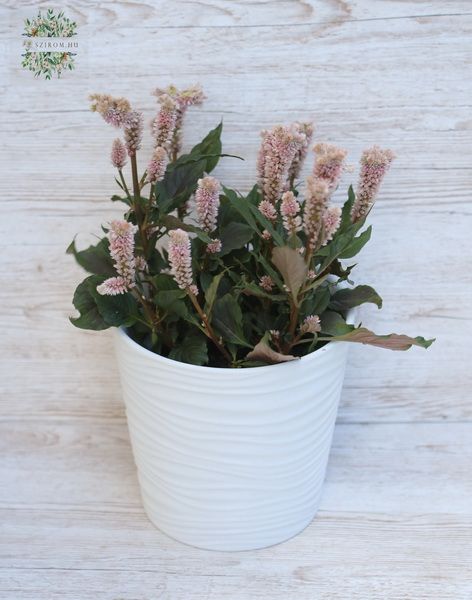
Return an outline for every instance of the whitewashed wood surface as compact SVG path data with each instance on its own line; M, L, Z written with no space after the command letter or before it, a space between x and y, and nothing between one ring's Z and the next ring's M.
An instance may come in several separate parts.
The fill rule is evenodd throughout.
M30 1L3 0L0 4L0 120L1 371L0 386L0 599L5 600L302 600L353 599L470 600L472 596L472 529L471 258L472 3L468 0L215 0L98 2L83 0L56 5L77 21L84 45L75 71L58 81L40 81L20 69L17 45L24 17L33 17L40 4ZM198 81L204 86L209 100L188 118L185 141L187 148L223 118L225 151L246 157L246 163L225 159L216 173L229 185L248 190L254 178L259 129L280 122L311 118L317 123L317 137L346 145L355 164L363 147L376 142L392 148L398 155L373 214L374 238L363 252L357 279L373 284L385 299L384 310L364 309L362 319L378 332L396 331L438 339L428 353L416 348L405 354L353 346L320 515L300 536L280 546L256 552L211 553L186 547L165 537L148 522L141 507L109 335L76 331L68 322L73 290L83 274L63 252L76 232L82 245L119 209L106 200L114 192L113 171L107 156L114 132L87 110L87 94L96 91L125 95L151 118L156 105L149 91L170 82L185 85Z

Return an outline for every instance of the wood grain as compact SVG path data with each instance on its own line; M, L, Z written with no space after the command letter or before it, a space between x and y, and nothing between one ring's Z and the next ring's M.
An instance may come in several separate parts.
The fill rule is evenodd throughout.
M1 356L0 373L0 600L157 600L353 599L470 600L472 594L470 559L472 552L472 475L471 333L472 276L470 267L472 86L470 82L472 9L469 0L291 0L123 1L103 3L87 0L60 5L78 23L83 46L75 71L58 80L43 82L22 71L14 49L25 17L33 16L39 5L31 0L4 0L0 6L0 253ZM282 121L314 119L317 139L343 143L354 166L365 146L378 142L394 149L398 155L372 216L374 235L354 273L356 280L374 285L385 299L383 311L367 306L361 315L365 324L380 332L396 331L438 338L430 350L398 353L352 346L320 515L302 535L280 546L251 553L208 553L179 545L153 528L142 511L109 335L77 331L68 323L73 289L83 275L64 251L75 234L83 247L121 209L107 200L115 190L107 152L115 133L87 110L87 95L98 90L126 96L151 119L156 109L151 89L172 81L179 85L201 81L209 99L188 117L184 147L189 148L223 117L225 150L245 157L245 162L225 158L215 174L227 184L247 191L254 179L259 130ZM335 200L341 203L346 186L357 176L347 172ZM146 162L151 145L147 137L140 163ZM93 51L98 38L103 50Z

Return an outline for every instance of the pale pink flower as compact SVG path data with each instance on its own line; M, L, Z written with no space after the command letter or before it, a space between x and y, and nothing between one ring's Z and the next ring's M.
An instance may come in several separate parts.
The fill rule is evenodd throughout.
M140 272L148 272L149 269L148 264L146 260L143 256L140 255L135 257L135 262L136 270Z
M97 292L101 295L110 295L112 296L122 294L129 290L129 286L127 281L123 277L120 276L116 277L112 277L107 279L101 284L97 286Z
M343 170L343 166L347 151L334 145L326 143L317 143L313 149L316 155L313 174L316 178L325 180L329 185L330 190L333 190L337 185Z
M159 181L163 178L166 170L168 160L166 150L161 146L157 146L154 150L150 161L147 167L147 174L146 181L152 183Z
M196 209L198 222L201 228L207 232L211 232L215 230L217 222L218 211L220 203L219 198L220 184L216 178L208 176L198 180L198 185L195 194Z
M300 145L294 157L289 169L289 181L292 182L299 176L304 161L306 157L307 151L312 139L314 128L313 123L307 122L297 122L293 124L293 128L304 136L301 139Z
M191 243L187 232L180 229L169 231L169 242L168 253L169 261L171 268L171 272L176 282L181 289L189 290L194 285L193 280L193 276L191 262Z
M216 239L211 242L207 244L206 251L211 254L215 254L220 252L222 248L222 244L221 240L217 239Z
M307 247L310 252L319 244L319 239L322 226L322 218L327 205L329 193L329 187L327 182L322 179L317 179L312 176L307 178L307 185L303 219L304 228L307 238Z
M295 157L302 147L306 140L306 136L293 128L279 125L268 131L261 132L262 138L262 142L258 156L257 166L258 172L258 182L264 199L275 205L279 200L283 192L287 188L290 168Z
M126 121L128 113L132 110L129 101L124 98L115 98L107 94L92 94L90 97L91 103L91 110L100 114L107 123L117 127L123 126Z
M307 273L307 278L308 280L312 280L316 278L316 271L312 269L309 269Z
M272 237L271 233L266 229L265 228L262 232L261 236L265 241L269 241Z
M260 278L259 283L260 287L267 292L271 292L274 286L274 284L273 280L270 276L266 275L264 275Z
M283 194L280 208L280 212L282 216L283 224L285 229L290 236L297 234L295 233L301 229L301 218L299 215L300 209L300 205L292 191L288 191Z
M167 150L174 134L177 119L178 105L176 101L167 94L164 94L159 97L160 109L152 124L152 129L155 140L155 145L165 147Z
M121 140L118 138L113 141L111 155L111 161L114 167L120 170L126 165L127 158L126 149L124 145Z
M280 338L280 331L278 330L270 330L269 332L271 336L271 337L274 341L278 341Z
M143 114L136 111L132 111L128 113L124 127L124 135L127 152L130 157L134 156L141 146L143 130Z
M108 233L109 247L110 255L114 261L114 265L117 272L127 283L128 287L134 287L136 265L134 255L134 236L137 231L138 227L124 220L113 220L110 225L110 229Z
M321 325L319 317L316 315L310 315L305 318L299 329L300 335L304 335L308 333L314 334L321 331Z
M341 216L342 210L338 207L328 207L323 216L323 240L322 245L326 245L330 241L332 240L335 233L339 227L341 220Z
M169 135L167 140L163 140L162 145L169 144L169 149L172 155L177 155L181 148L181 134L184 116L188 107L202 104L205 97L200 86L195 85L183 90L179 90L176 86L171 85L163 89L157 88L154 93L157 97L162 109L163 113L160 118L161 124L157 123L157 128L163 133L167 127Z
M275 222L277 218L277 211L275 207L272 203L267 200L262 200L259 204L258 208L262 215L271 222Z
M382 181L392 162L395 157L394 153L390 150L384 150L377 146L373 147L364 151L361 158L361 167L358 187L354 204L351 211L351 220L355 222L365 217L369 211L374 202Z

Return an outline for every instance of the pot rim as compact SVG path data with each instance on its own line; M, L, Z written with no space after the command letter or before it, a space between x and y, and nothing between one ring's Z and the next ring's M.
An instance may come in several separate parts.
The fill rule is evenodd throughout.
M115 329L115 335L136 351L159 363L167 364L174 367L180 366L180 368L190 371L228 373L232 375L238 372L243 376L249 371L266 372L289 365L305 365L315 359L322 354L328 353L330 347L333 348L339 344L348 342L331 341L324 346L304 356L297 360L270 365L241 368L237 369L233 368L215 367L186 363L169 358L153 352L145 348L130 337L125 327L120 327ZM347 313L346 322L349 324L355 324L357 313L357 309L352 309Z

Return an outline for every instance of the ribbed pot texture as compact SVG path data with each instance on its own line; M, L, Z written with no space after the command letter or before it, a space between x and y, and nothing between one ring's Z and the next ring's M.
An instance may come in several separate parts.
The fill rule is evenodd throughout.
M125 331L117 330L115 341L130 434L145 510L150 519L159 529L173 538L190 545L206 549L232 551L262 548L287 540L305 528L315 516L319 504L344 375L348 343L334 342L299 360L273 366L239 369L223 369L188 365L159 356L145 349L129 338Z

